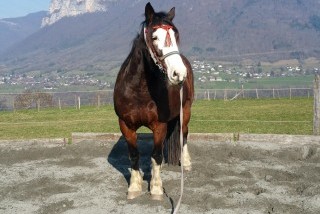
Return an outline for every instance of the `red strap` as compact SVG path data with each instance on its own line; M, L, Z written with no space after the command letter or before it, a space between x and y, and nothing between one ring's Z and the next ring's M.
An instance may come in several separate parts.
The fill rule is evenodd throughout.
M154 26L153 29L159 29L159 28L163 29L167 31L165 43L165 47L168 47L172 45L172 42L170 36L169 30L173 28L172 26L168 25L156 25L158 26Z

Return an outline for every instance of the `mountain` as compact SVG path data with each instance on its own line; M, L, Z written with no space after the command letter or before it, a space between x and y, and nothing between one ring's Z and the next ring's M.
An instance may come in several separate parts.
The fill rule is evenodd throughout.
M56 22L62 18L67 17L80 15L85 13L89 13L101 11L107 11L109 3L116 2L116 0L52 0L51 3L48 14L43 20L42 22L42 26L50 25Z
M260 0L203 0L199 1L189 0L165 0L151 2L156 11L162 10L169 11L174 5L176 9L176 17L174 21L180 32L182 52L190 57L235 61L246 59L269 61L292 58L303 59L310 57L320 58L320 18L319 14L320 6L319 0L304 1L300 0L274 0L270 1ZM140 24L144 18L144 8L147 1L143 0L115 0L113 1L101 1L105 6L106 12L85 13L77 16L63 16L57 21L42 28L28 37L23 41L12 46L0 57L0 66L2 63L2 71L14 70L21 72L36 70L48 71L59 70L84 70L96 72L107 72L121 63L129 52L134 37L140 30Z
M10 18L0 19L0 53L15 43L24 39L28 36L34 33L40 29L40 25L42 21L46 14L47 13L43 11L41 12L33 13L23 17L15 18Z

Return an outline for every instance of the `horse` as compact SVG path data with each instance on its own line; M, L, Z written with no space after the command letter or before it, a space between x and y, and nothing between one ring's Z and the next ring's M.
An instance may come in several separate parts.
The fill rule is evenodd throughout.
M132 49L120 68L116 81L114 89L114 108L117 115L120 129L127 143L131 168L131 175L127 195L127 199L133 199L142 194L142 177L139 170L139 153L137 145L137 130L143 126L149 128L153 134L153 148L151 156L151 170L150 191L152 200L162 200L163 196L163 189L160 174L161 165L164 159L164 151L167 151L166 159L168 163L173 165L182 164L185 170L191 170L191 159L187 148L188 125L191 115L191 108L194 97L194 84L192 68L186 57L179 52L179 31L172 22L175 16L175 6L168 12L155 12L150 2L145 5L145 21L142 22L140 32L133 41ZM181 86L183 89L183 97L182 101L183 113L182 132L183 130L183 148L180 148L180 141L179 137L180 127L180 92ZM182 158L180 155L181 149L183 149ZM168 145L166 150L163 146Z

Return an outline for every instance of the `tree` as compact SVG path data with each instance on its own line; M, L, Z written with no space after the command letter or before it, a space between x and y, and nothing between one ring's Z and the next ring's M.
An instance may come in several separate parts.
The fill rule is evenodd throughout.
M36 103L41 105L39 106L48 107L52 107L54 104L53 100L53 96L50 94L41 92L37 91L39 92L34 92L33 97L33 101L36 102L38 102Z
M272 70L271 69L270 75L271 77L275 77L275 72Z
M261 74L263 71L262 67L261 66L261 62L259 61L257 65L257 72Z
M0 102L0 111L7 110L8 108L8 106L6 104L7 100L5 99L1 99Z
M30 90L26 90L26 91L21 94L20 94L15 97L14 104L15 108L20 109L27 109L32 107L33 98L32 93L32 91Z
M16 109L29 109L38 105L46 107L52 107L54 104L53 100L53 96L51 94L40 92L38 91L34 92L30 90L26 90L25 92L16 96L14 101L14 105Z

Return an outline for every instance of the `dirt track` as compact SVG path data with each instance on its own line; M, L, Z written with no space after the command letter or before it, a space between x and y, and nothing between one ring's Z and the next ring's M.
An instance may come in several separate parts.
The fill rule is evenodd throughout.
M145 179L143 188L145 192L141 197L131 201L126 200L127 181L129 177L129 165L126 146L122 139L112 143L103 141L86 140L72 145L65 145L60 143L22 142L0 142L0 213L72 213L76 214L85 213L171 213L179 197L180 187L180 168L165 165L162 170L162 178L166 195L163 201L159 202L150 200L148 192L148 182L150 178L150 160L146 157L151 153L152 144L150 140L146 143L139 142L142 153L142 170ZM320 213L320 140L314 140L310 142L288 142L285 138L282 142L258 142L246 141L208 142L192 140L189 145L191 155L193 159L193 171L185 175L185 184L183 201L180 213L240 213L267 213L313 214Z

